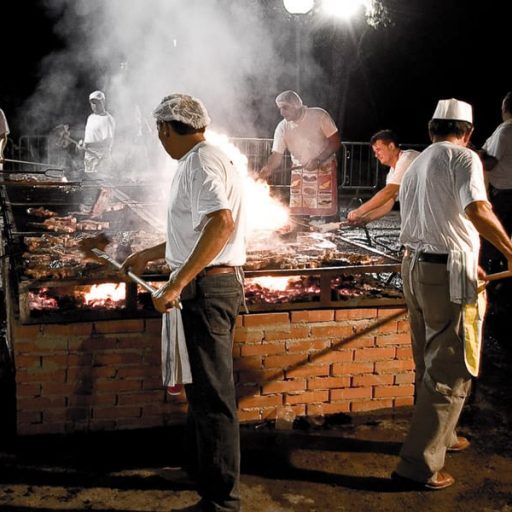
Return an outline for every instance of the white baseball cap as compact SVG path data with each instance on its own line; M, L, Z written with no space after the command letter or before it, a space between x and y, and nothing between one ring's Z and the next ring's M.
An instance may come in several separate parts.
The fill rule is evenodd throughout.
M431 119L439 119L463 121L470 122L472 125L473 121L472 107L469 103L453 98L438 101L435 111Z

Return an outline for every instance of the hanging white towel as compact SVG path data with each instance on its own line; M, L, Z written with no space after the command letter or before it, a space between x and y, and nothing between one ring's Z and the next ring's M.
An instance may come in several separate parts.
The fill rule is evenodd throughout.
M161 352L162 360L162 377L164 388L172 387L178 384L188 384L192 383L192 378L183 325L180 308L173 308L163 314L162 321L162 348Z
M450 290L450 298L451 302L459 304L472 304L476 303L478 294L477 289L478 284L477 273L477 260L472 253L455 250L450 250L447 266L450 278L449 286Z

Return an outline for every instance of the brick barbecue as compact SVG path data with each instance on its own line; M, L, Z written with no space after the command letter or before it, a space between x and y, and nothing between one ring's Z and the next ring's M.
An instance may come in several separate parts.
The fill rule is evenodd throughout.
M8 324L8 338L15 368L18 433L22 435L84 431L147 428L183 422L186 409L185 396L169 397L162 388L160 372L160 318L147 304L148 296L132 284L128 285L125 299L119 307L79 308L73 303L66 312L62 307L32 310L29 299L36 290L55 288L60 292L107 282L120 282L119 276L104 269L68 278L28 279L16 249L25 250L23 239L44 236L27 229L26 219L18 213L25 210L24 198L35 206L48 208L75 193L61 186L37 189L20 185L18 189L2 191L9 232L3 234L13 246L11 256L2 261ZM376 274L398 271L397 261L380 261L364 268L331 265L315 268L274 268L247 271L248 278L293 276L319 288L312 298L302 294L297 301L255 302L238 318L233 349L240 418L244 421L274 420L286 406L291 406L296 416L359 412L412 405L414 376L409 332L403 300L399 293L347 296L339 293L342 280L354 275L367 276L366 283L374 282ZM150 230L148 219L138 218L136 230ZM160 273L146 275L148 280L163 280L166 274ZM90 206L100 195L96 189L89 200ZM69 209L69 200L63 208ZM138 212L131 209L135 218Z

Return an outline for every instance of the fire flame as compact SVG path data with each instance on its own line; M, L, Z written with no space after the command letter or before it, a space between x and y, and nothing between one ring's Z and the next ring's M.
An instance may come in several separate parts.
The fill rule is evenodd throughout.
M288 208L279 201L270 195L270 188L268 184L261 180L250 176L248 172L248 158L232 143L231 143L226 135L220 134L207 130L205 134L206 140L211 143L220 147L228 156L233 162L237 169L243 177L245 182L245 194L248 216L248 231L250 236L256 231L276 231L286 226L289 220L289 213Z
M293 282L297 281L297 277L279 277L263 276L265 277L250 278L246 280L253 285L258 285L263 288L274 291L286 291Z
M104 305L108 302L118 302L126 299L126 288L125 283L104 283L106 284L92 285L90 290L84 296L85 305Z

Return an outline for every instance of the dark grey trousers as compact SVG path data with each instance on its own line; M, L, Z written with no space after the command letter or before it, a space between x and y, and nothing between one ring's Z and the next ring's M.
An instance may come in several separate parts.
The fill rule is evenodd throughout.
M233 372L232 342L235 322L242 300L244 290L234 274L220 274L212 276L197 278L195 295L192 299L183 301L182 315L192 374L193 383L185 386L189 407L187 431L188 440L187 469L197 481L202 507L205 511L231 512L240 510L239 482L240 466L240 450L239 429Z

